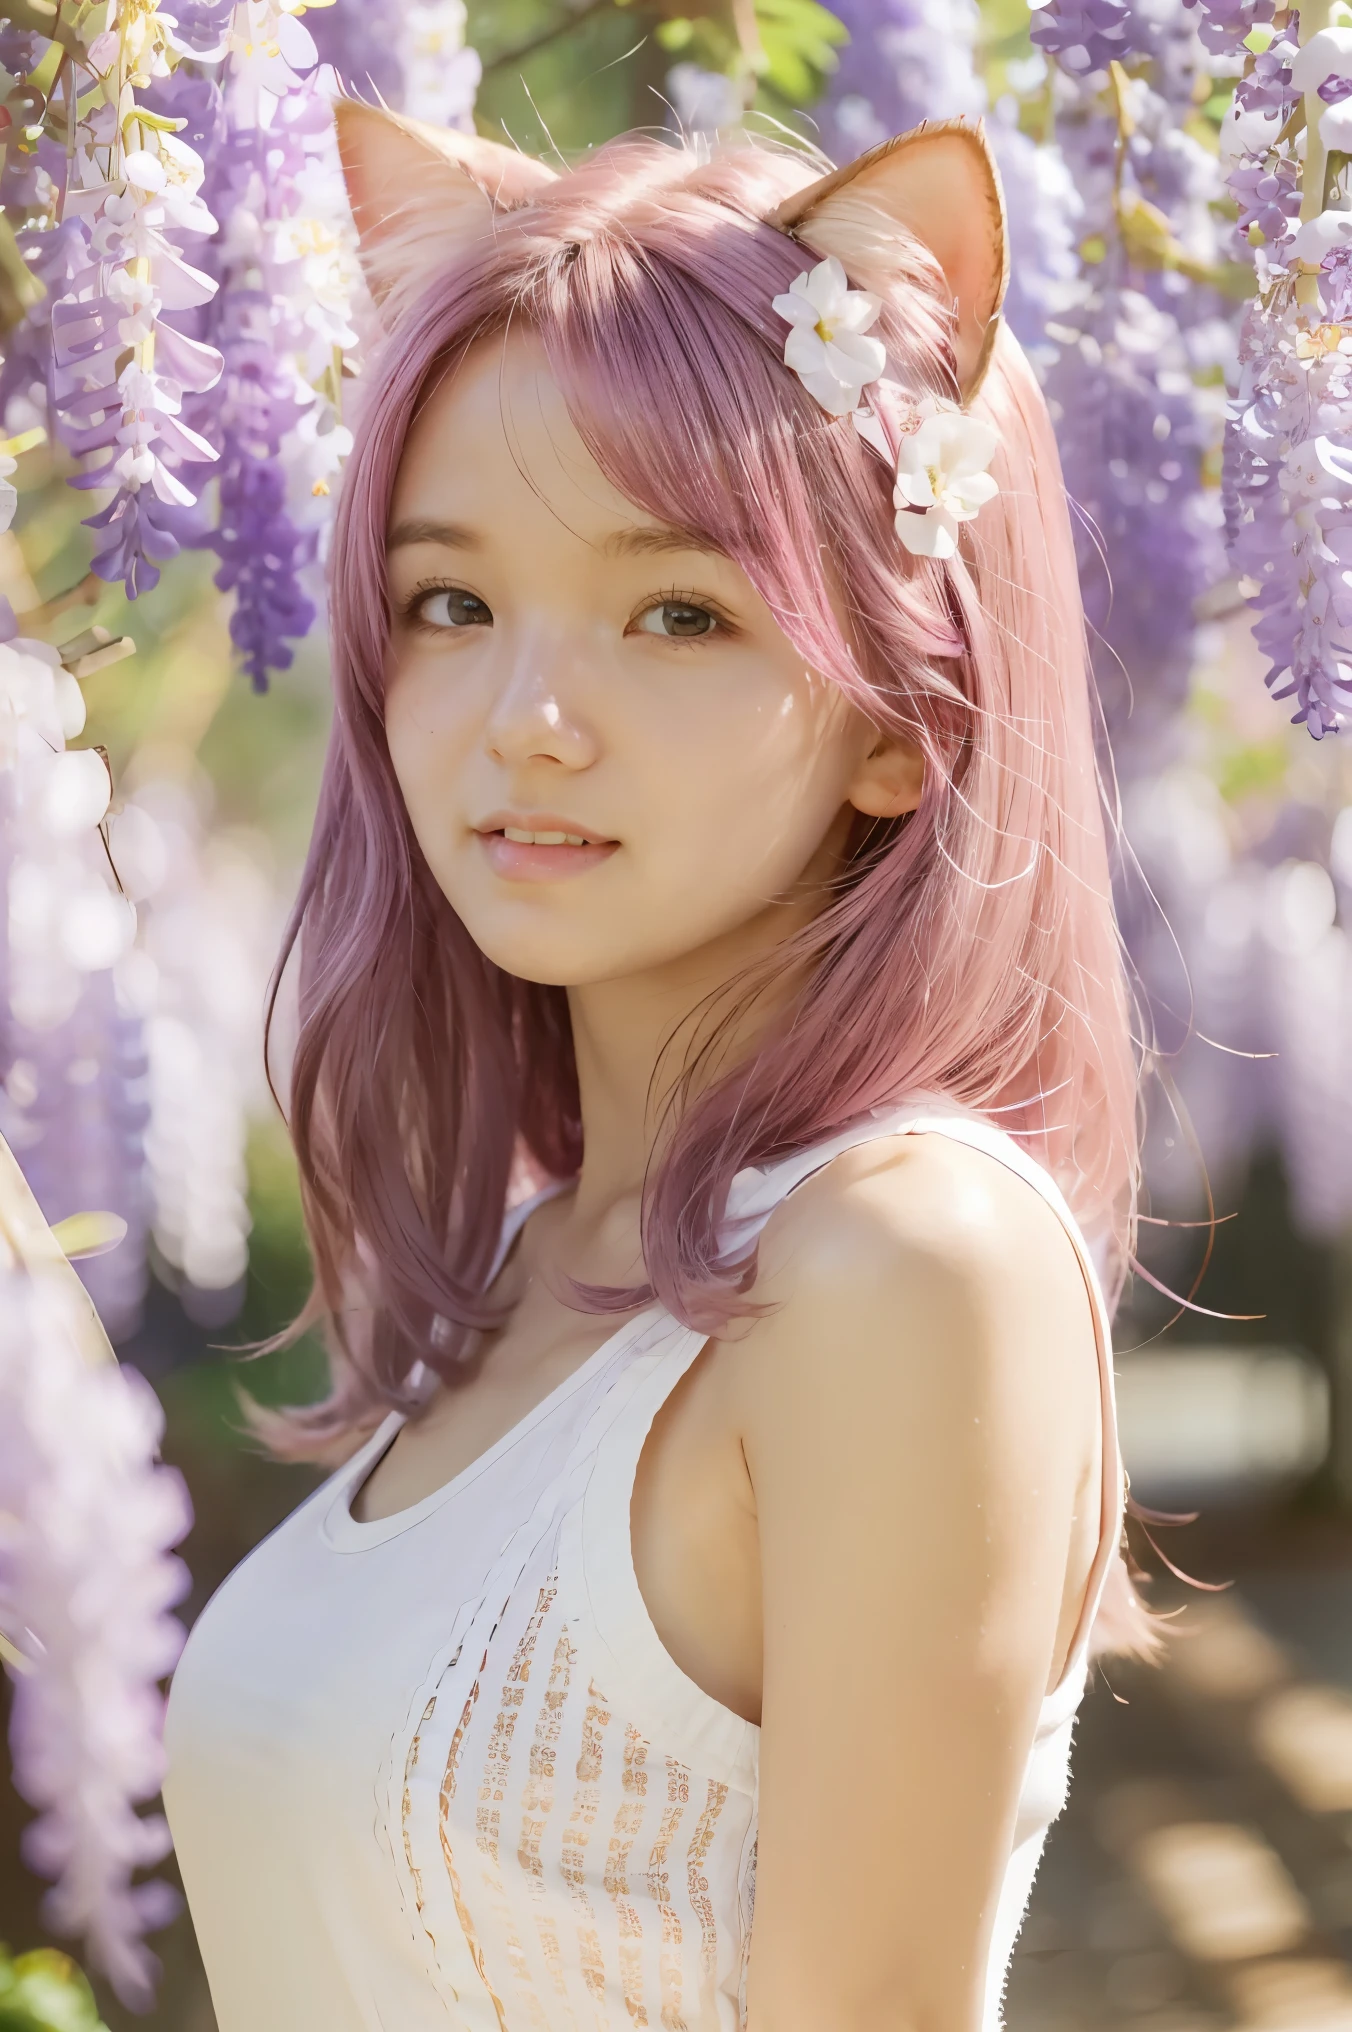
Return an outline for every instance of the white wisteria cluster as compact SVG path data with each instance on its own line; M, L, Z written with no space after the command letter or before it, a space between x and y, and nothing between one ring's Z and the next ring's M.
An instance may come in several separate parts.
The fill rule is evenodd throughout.
M50 1219L59 1220L94 1204L126 1220L128 1232L120 1246L83 1267L109 1330L120 1338L139 1323L148 1229L189 1310L217 1325L237 1309L247 1264L246 1119L267 1106L259 1045L264 991L278 928L278 901L257 859L225 838L205 840L190 798L176 787L151 785L110 813L110 774L101 752L67 745L84 727L81 687L44 643L16 640L0 646L0 890L8 901L0 961L0 1124Z
M136 1326L142 1299L146 1210L140 1155L145 1066L139 1023L120 1003L114 978L136 935L136 913L113 880L101 831L112 791L107 764L96 749L67 747L84 726L84 701L78 684L46 644L16 639L0 645L0 936L0 1129L14 1149L51 1219L60 1219L94 1203L127 1222L123 1247L89 1265L87 1274L111 1331L122 1334Z
M169 1612L187 1591L186 1570L170 1553L192 1524L186 1491L177 1473L156 1463L164 1417L154 1393L136 1372L118 1369L74 1277L44 1255L52 1245L11 1162L0 1147L0 1633L13 1686L11 1736L16 1787L38 1814L23 1835L25 1859L52 1882L44 1916L55 1931L83 1938L89 1956L129 2007L149 2006L157 1964L142 1935L164 1924L177 1908L176 1893L159 1881L132 1882L133 1873L164 1858L171 1845L164 1820L136 1810L159 1791L163 1773L160 1682L176 1662L184 1632Z
M472 129L472 111L483 69L477 52L465 44L466 10L462 0L427 0L403 7L400 39L400 55L404 81L403 110L410 116L440 126Z
M139 789L110 822L110 845L121 879L141 904L142 932L122 971L126 993L143 1014L149 1073L149 1119L145 1139L154 1239L161 1269L172 1278L190 1315L215 1326L234 1315L248 1264L247 1123L269 1109L260 1044L266 986L280 933L281 905L275 884L254 840L209 829L197 798L181 783L151 782Z

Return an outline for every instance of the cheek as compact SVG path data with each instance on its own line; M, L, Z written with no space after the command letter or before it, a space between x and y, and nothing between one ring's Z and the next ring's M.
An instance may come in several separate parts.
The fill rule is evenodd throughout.
M834 688L798 673L791 682L730 688L704 701L692 700L692 709L673 723L661 753L662 801L680 827L687 854L715 866L730 852L737 858L728 879L757 870L756 885L794 880L813 853L846 796L852 770L844 702Z
M473 739L473 702L466 688L435 680L415 668L392 675L387 683L384 713L386 740L392 763L416 836L435 864L438 833L448 829L453 787Z

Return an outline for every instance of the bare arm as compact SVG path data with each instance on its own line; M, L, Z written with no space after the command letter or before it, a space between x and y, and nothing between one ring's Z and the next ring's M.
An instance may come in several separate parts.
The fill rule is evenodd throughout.
M765 1629L759 1864L747 2032L978 2032L991 1927L1038 1706L1064 1663L1098 1541L1100 1416L1092 1313L1074 1248L1050 1207L992 1157L921 1135L850 1154L794 1195L767 1230L757 1294L776 1304L739 1347L739 1418L759 1516Z

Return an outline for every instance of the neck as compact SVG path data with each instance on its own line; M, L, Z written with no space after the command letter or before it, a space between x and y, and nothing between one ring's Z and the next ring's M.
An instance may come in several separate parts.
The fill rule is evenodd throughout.
M747 1008L737 1009L734 989L738 978L775 948L799 924L786 925L783 913L770 911L756 925L658 968L569 990L585 1152L574 1204L576 1219L591 1225L621 1201L638 1200L645 1174L669 1125L667 1106L686 1066L726 1016L733 1018L707 1059L697 1067L691 1089L695 1093L753 1048L780 997L762 990Z
M669 1101L693 1055L698 1061L684 1099L692 1098L749 1053L796 990L788 969L766 970L763 964L819 914L841 865L852 816L846 808L819 849L793 897L766 905L753 919L660 966L568 989L585 1152L576 1190L557 1232L557 1256L577 1275L615 1283L641 1280L640 1212L644 1177L670 1129ZM753 992L737 993L737 982L754 968ZM717 1031L713 1050L698 1056Z

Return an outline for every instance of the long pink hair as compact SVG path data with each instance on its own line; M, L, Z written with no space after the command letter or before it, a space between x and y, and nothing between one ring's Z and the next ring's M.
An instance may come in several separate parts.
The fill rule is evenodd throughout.
M908 557L894 532L890 473L845 419L830 420L783 365L784 328L771 303L814 258L764 216L812 174L799 157L747 145L706 158L654 140L611 143L456 254L402 312L373 370L340 506L331 565L334 722L310 853L280 965L299 942L299 1030L289 1100L317 1281L304 1321L330 1319L334 1386L326 1400L268 1421L269 1443L296 1458L337 1459L390 1408L411 1409L415 1360L452 1384L498 1312L486 1296L505 1207L520 1166L564 1178L579 1168L583 1138L565 991L508 976L482 955L437 887L414 839L387 751L381 710L390 625L384 536L400 451L425 399L473 346L522 329L538 335L582 438L607 476L636 506L734 559L803 656L883 728L903 731L924 751L924 798L907 821L858 828L850 866L816 919L773 957L799 984L788 1016L765 1027L749 1056L717 1059L727 1008L677 1078L642 1206L646 1290L686 1324L712 1332L752 1304L748 1264L726 1260L719 1228L732 1175L823 1139L882 1101L934 1093L989 1115L1047 1165L1104 1255L1114 1295L1133 1242L1137 1157L1137 1094L1069 514L1046 406L1018 346L1005 332L975 407L997 427L999 491L948 564ZM957 396L950 311L934 257L900 228L862 284L880 292L890 375L915 392ZM633 1291L587 1294L597 1311L633 1305Z

